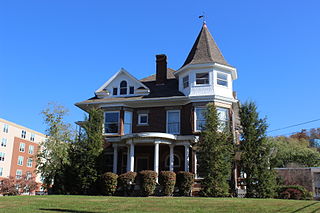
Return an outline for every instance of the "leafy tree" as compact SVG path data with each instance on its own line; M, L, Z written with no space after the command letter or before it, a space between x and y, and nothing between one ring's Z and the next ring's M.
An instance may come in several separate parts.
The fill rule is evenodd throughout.
M203 196L210 196L219 197L228 196L230 187L228 181L231 175L232 160L233 148L233 144L231 135L229 127L224 127L222 123L219 122L216 108L214 104L211 103L207 105L207 111L205 114L206 119L206 123L203 130L202 130L198 147L199 155L199 160L200 170L203 174L203 181L201 182L202 188L200 194Z
M242 129L240 149L242 153L241 156L241 161L242 171L246 173L246 179L245 179L247 190L246 197L268 198L274 196L275 184L275 175L273 171L270 166L270 159L272 151L271 147L266 138L266 130L267 128L266 119L260 119L258 114L256 105L252 102L247 102L241 106L240 111L240 116Z
M46 109L41 112L44 118L44 121L47 126L46 133L47 137L46 140L40 143L40 147L37 154L37 172L40 173L43 179L44 187L48 189L52 186L52 192L60 194L60 193L64 193L64 175L66 166L69 164L69 159L68 152L70 145L71 139L73 134L71 129L70 124L64 122L64 117L67 113L67 110L62 106L57 105L53 104L49 104L49 105Z
M309 141L304 139L300 139L289 137L285 137L281 136L281 137L268 138L268 139L275 151L275 153L271 160L272 167L280 167L278 168L286 167L290 164L294 164L298 166L315 167L320 166L320 153L314 148L309 148Z
M308 135L308 133L306 129L302 129L301 131L290 136L291 138L295 138L299 140L303 139L308 140L310 139Z
M96 189L97 181L100 175L104 172L100 165L101 165L100 161L103 149L103 137L102 133L103 129L103 112L99 109L93 108L89 110L89 116L86 120L82 125L84 131L80 134L78 138L71 146L70 153L71 163L68 170L68 192L75 194L95 194L98 190Z
M11 176L8 178L3 179L0 183L0 194L5 195L18 195L19 193L19 192L16 186L16 181L14 177Z

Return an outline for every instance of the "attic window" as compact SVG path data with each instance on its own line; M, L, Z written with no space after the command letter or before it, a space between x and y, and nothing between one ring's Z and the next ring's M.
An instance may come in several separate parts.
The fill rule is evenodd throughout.
M207 72L205 73L196 73L196 85L200 85L209 84L209 73Z
M116 96L117 94L118 88L113 88L113 95Z
M134 94L134 88L135 87L131 86L129 88L129 94Z
M127 82L125 81L121 81L120 86L120 95L126 95L127 93Z

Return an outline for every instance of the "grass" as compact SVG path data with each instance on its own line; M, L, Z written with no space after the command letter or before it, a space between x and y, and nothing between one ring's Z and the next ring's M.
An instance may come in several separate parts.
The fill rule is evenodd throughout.
M150 197L146 198L142 197L114 197L92 196L52 196L22 196L0 197L0 212L11 213L16 213L20 212L29 213L35 213L39 212L46 213L62 212L69 213L87 213L110 212L163 212L167 213L174 212L257 212L259 213L266 212L320 212L320 202L316 201L302 201L288 200L266 199L252 199L230 198L210 198L188 197Z

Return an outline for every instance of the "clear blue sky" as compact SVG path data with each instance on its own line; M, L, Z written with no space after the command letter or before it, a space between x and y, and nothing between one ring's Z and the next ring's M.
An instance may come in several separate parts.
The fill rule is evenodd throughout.
M233 84L241 101L254 100L257 104L261 116L267 116L270 130L302 122L320 118L319 80L320 76L320 0L278 0L258 1L254 0L212 1L147 1L61 0L49 1L37 0L0 0L0 117L42 132L45 128L40 112L50 102L55 102L67 107L70 111L67 121L72 122L83 119L84 113L73 104L93 96L95 90L123 66L136 77L140 78L155 73L155 54L164 53L168 55L168 66L176 70L182 65L201 27L201 21L197 18L204 11L207 17L207 25L228 62L237 68L239 78ZM310 124L275 132L271 135L279 135L297 131L303 128L320 127L320 121Z

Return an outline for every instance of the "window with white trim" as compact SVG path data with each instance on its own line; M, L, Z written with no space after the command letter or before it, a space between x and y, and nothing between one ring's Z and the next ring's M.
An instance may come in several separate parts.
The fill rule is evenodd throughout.
M5 153L4 152L0 152L0 161L4 161L5 159Z
M129 94L134 94L134 88L135 87L131 86L129 88Z
M20 179L22 176L22 170L18 169L17 171L16 169L16 179Z
M182 80L183 84L183 88L185 88L189 87L189 75L188 75L184 77L183 78Z
M228 87L228 75L220 72L217 72L217 84L223 86Z
M148 123L148 114L144 113L145 114L139 114L138 117L138 124L141 125L147 125Z
M204 85L209 84L209 73L207 72L203 73L196 73L196 85Z
M115 111L117 112L105 112L105 126L104 133L109 134L118 134L119 132L119 118L120 114L119 111Z
M29 145L28 153L30 154L34 154L34 146L33 145Z
M8 124L4 124L3 131L3 132L8 133L9 125Z
M118 88L116 87L114 88L113 89L113 95L116 96L118 92Z
M0 167L0 176L4 175L3 174L3 169L4 168Z
M219 128L217 128L221 131L226 130L224 129L228 128L229 124L229 110L227 108L223 108L217 107L217 111L219 123Z
M201 131L204 127L206 122L205 113L207 109L204 107L196 107L195 110L195 115L194 113L195 119L195 131Z
M120 95L126 95L127 93L127 82L125 81L121 81L120 86Z
M167 133L174 134L180 134L180 110L168 110L167 113Z
M30 141L35 141L35 135L36 134L32 133L30 135Z
M20 153L21 152L25 152L25 143L20 143L19 148Z
M131 134L132 132L132 112L128 111L125 111L124 114L124 134Z
M26 137L26 131L24 130L22 130L21 134L21 138L25 139Z
M32 158L28 158L27 161L27 167L32 167L33 159Z
M1 145L2 147L6 147L7 143L7 138L2 138Z
M24 157L22 156L18 156L18 160L17 165L23 166L21 165L23 165Z

